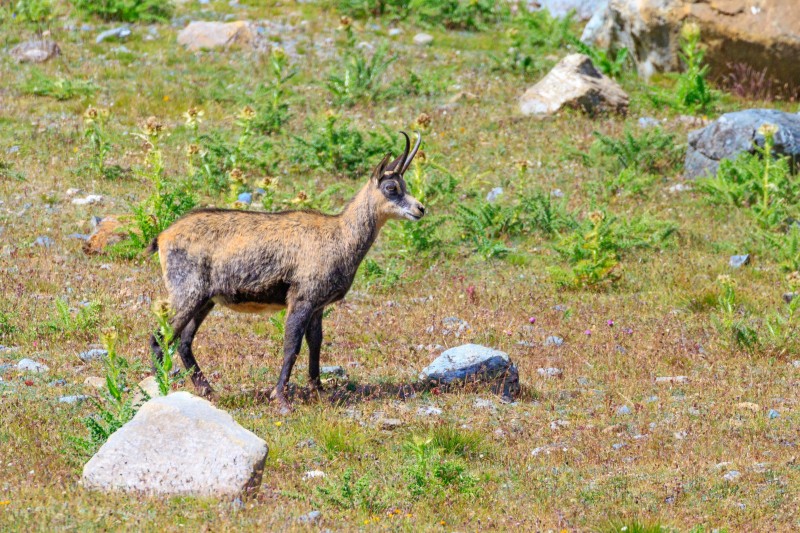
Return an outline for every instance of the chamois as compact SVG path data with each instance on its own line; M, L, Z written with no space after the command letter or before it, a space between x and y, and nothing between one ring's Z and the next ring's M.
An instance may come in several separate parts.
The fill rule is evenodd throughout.
M169 296L170 324L179 343L178 351L185 368L192 371L192 381L199 394L207 396L214 392L192 354L192 343L198 329L216 303L240 312L255 313L287 309L282 370L269 399L277 400L283 414L292 411L284 391L305 336L309 351L309 381L312 388L320 390L320 351L323 337L322 318L325 306L342 299L350 288L359 265L388 219L420 220L425 212L424 206L407 192L404 176L420 146L421 138L419 132L412 151L408 134L401 132L405 139L405 150L392 162L388 153L373 171L369 180L338 215L329 215L309 210L270 213L206 208L192 211L180 218L156 237L147 250L152 254L158 250L163 279ZM156 332L151 338L151 350L160 361L163 356Z

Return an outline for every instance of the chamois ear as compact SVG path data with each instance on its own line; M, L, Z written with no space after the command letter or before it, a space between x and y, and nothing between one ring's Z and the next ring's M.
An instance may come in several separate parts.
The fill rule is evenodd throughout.
M391 154L387 153L379 164L374 169L371 176L371 180L379 182L387 167L390 157L391 159Z

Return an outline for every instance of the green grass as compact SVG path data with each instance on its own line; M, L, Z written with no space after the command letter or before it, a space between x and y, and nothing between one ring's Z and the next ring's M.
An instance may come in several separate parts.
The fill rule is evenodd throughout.
M708 531L797 530L800 474L797 464L798 303L786 304L781 296L798 288L800 233L792 222L797 192L784 165L747 157L726 165L723 174L686 192L669 192L679 181L689 125L675 117L688 111L722 113L754 104L704 90L691 106L655 104L651 94L699 79L664 76L646 85L612 57L605 60L631 98L630 116L589 118L573 111L544 122L519 118L515 104L521 93L565 53L580 30L578 22L473 9L458 16L362 13L350 26L358 52L342 41L340 7L353 15L366 4L243 2L243 9L215 0L202 17L235 16L287 24L274 40L287 56L234 49L195 54L181 49L171 24L137 25L124 43L93 43L96 33L63 30L87 20L99 30L113 24L57 1L45 19L64 54L42 66L20 65L0 55L0 345L0 365L13 365L26 356L50 366L44 375L0 369L0 530L295 530L301 515L321 510L320 528L333 530ZM165 295L157 261L139 253L147 238L191 204L273 211L306 207L338 212L388 150L401 150L400 130L423 133L423 153L407 173L408 189L428 207L422 223L388 222L345 300L326 317L322 364L344 365L349 375L318 398L297 393L294 413L284 418L264 399L277 378L282 358L282 318L213 312L198 334L194 353L218 393L217 405L269 443L270 452L260 492L242 504L191 498L163 499L84 492L79 483L83 458L74 452L74 437L87 439L86 417L128 416L125 391L111 403L59 404L61 395L98 394L83 381L109 372L102 361L83 363L76 357L113 330L129 385L150 373L149 335L157 326L149 304ZM443 348L471 341L507 351L518 366L523 390L516 403L504 404L486 388L408 393L419 371ZM90 233L90 216L122 215L140 240L112 255L86 256L72 233ZM329 75L343 76L349 65L362 81L343 101L330 92ZM8 44L30 39L39 28L33 23L0 24L0 36ZM383 69L368 71L375 50L386 43L394 60ZM459 337L442 332L446 316L470 323ZM734 253L752 253L752 265L731 270L727 259ZM305 351L291 378L301 389L308 381ZM175 5L176 17L201 18L194 1ZM436 38L425 50L412 44L413 34L425 30ZM84 207L71 202L89 194L104 195L103 203ZM640 130L640 116L657 117L661 129ZM143 129L151 115L162 128L156 140ZM238 194L262 188L249 206L237 202ZM538 368L561 368L561 378L543 378ZM83 117L89 107L102 111L100 124ZM655 383L667 376L688 376L685 383ZM54 239L50 248L31 244L41 235ZM553 334L565 339L562 347L543 345ZM310 469L325 471L325 478L303 479ZM743 474L733 483L722 478L734 468ZM485 196L498 186L504 193L490 203ZM192 106L202 111L192 123L185 114ZM431 405L442 410L440 415L417 414ZM405 33L391 38L386 30L395 25ZM744 401L759 405L755 412L737 406ZM399 419L399 426L386 430L385 419ZM121 44L131 52L110 52Z

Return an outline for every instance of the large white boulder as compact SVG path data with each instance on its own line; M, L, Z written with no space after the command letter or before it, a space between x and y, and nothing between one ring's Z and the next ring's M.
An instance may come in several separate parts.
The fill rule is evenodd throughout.
M178 392L164 397L154 398L143 405L132 420L116 431L84 467L82 481L85 488L106 491L138 492L150 495L186 495L208 497L234 497L246 491L257 490L260 484L268 448L265 441L236 423L230 415L203 399L186 392Z
M524 115L545 116L556 113L565 107L579 109L590 114L606 111L611 111L626 114L628 106L628 96L615 81L605 76L596 69L588 56L581 54L570 54L564 58L541 80L525 92L519 102L521 111Z

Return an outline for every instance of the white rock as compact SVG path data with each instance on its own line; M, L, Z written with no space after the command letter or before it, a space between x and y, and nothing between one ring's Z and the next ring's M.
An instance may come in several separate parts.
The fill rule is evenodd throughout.
M186 392L178 392L165 397L156 398L144 404L132 420L116 431L84 467L82 481L84 487L94 490L136 492L152 495L188 495L204 497L234 497L247 490L257 490L260 484L268 448L264 441L235 422L231 416L205 400Z
M655 383L659 384L684 384L689 382L689 378L686 376L665 376L661 377L656 377Z
M431 45L434 39L432 35L425 33L419 33L414 36L413 40L414 44L421 46L426 46Z
M193 21L178 34L177 42L191 51L224 47L234 44L253 44L257 37L257 31L249 22L239 21L225 23L219 22Z
M303 478L305 480L320 478L322 478L326 477L326 473L320 470L311 470L304 473Z
M21 371L25 371L39 373L45 372L49 370L48 366L28 358L24 358L17 363L17 369Z
M102 203L104 199L102 195L91 194L83 198L74 198L71 203L75 205L93 205Z
M563 373L561 369L554 367L548 367L546 368L537 368L537 372L540 376L548 378L560 377Z
M563 59L541 80L526 91L519 101L520 109L523 115L545 116L554 114L565 107L579 109L589 114L594 114L601 111L613 111L623 114L627 112L629 97L616 82L600 73L594 66L588 56L581 54L570 54Z

